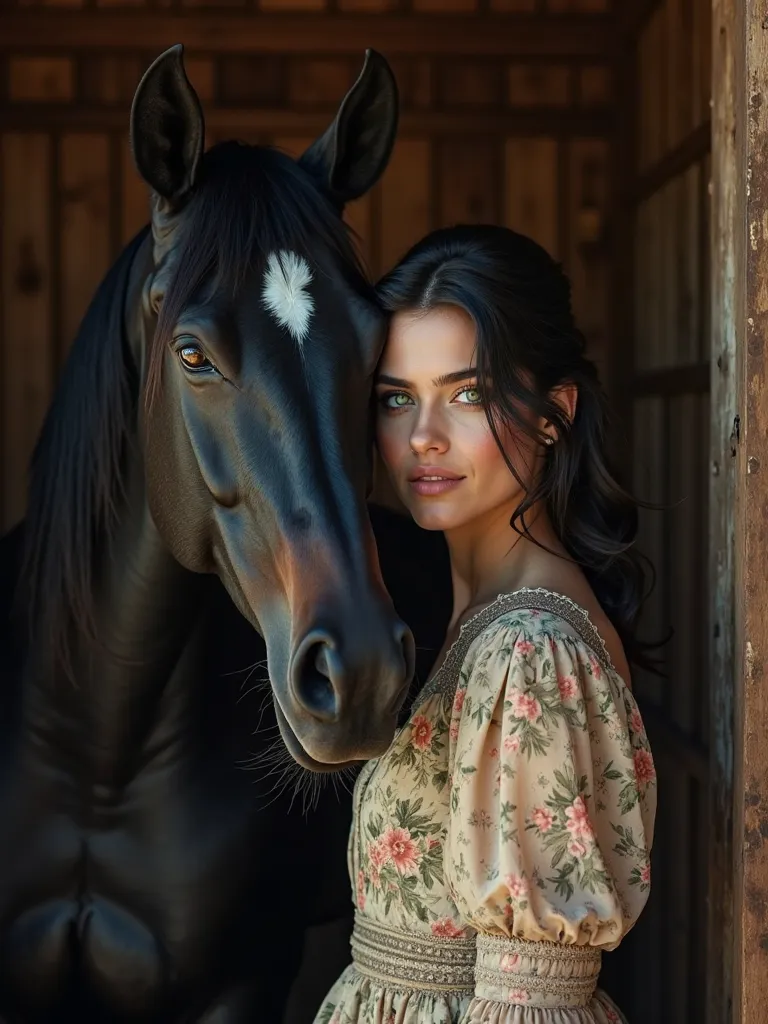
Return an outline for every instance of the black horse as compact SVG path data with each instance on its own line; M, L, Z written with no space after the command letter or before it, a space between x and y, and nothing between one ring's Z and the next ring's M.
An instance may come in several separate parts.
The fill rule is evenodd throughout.
M132 143L138 168L153 190L152 224L126 248L102 284L76 338L33 460L27 520L1 544L5 604L0 712L0 1017L8 1024L40 1022L277 1023L300 959L305 925L350 911L344 860L350 799L321 788L309 814L276 785L270 746L279 735L295 761L315 770L346 765L382 752L391 739L412 673L412 637L392 607L413 627L427 669L448 612L431 595L447 594L443 548L394 515L374 511L375 541L365 499L370 470L369 386L385 327L341 220L343 204L370 189L387 165L396 129L397 97L390 69L372 52L328 131L296 162L269 148L226 143L203 155L203 117L176 47L154 62L138 88L132 112ZM253 696L247 668L261 678L270 680ZM260 768L243 770L254 753Z

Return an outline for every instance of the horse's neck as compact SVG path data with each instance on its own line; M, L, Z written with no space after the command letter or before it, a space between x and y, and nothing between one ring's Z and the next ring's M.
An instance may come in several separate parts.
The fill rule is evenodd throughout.
M206 603L206 580L184 570L171 556L159 536L146 504L140 465L134 465L130 474L126 494L111 540L100 545L94 575L94 638L78 637L74 640L72 661L73 681L62 677L62 672L54 673L55 679L39 680L46 690L41 710L44 715L50 709L52 723L67 721L72 739L85 744L77 756L94 780L107 784L124 782L137 758L148 756L174 733L174 724L184 717L196 676L201 676L193 648L202 610ZM27 705L32 710L42 703L34 700ZM184 677L184 686L178 684L180 674Z

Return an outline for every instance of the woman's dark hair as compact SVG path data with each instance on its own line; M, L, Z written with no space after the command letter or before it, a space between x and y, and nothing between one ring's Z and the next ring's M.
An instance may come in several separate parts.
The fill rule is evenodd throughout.
M585 355L585 340L573 319L570 282L559 265L534 241L505 227L463 224L434 231L414 246L377 287L381 303L387 312L426 311L445 304L462 308L474 321L477 337L476 366L489 425L512 473L522 483L502 445L500 433L506 425L522 431L541 444L546 437L520 415L524 408L556 425L557 443L546 449L546 468L515 512L510 524L518 533L529 534L524 515L543 500L560 541L574 561L582 567L600 603L619 634L629 659L642 667L654 669L647 647L636 639L637 620L653 572L649 562L635 548L639 503L620 485L610 467L605 444L607 417L605 397L594 365ZM572 423L551 396L554 388L574 384L579 394Z

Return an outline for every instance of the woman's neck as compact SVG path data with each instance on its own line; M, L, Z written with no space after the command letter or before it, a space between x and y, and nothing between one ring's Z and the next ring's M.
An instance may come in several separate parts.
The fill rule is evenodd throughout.
M450 555L454 601L451 630L470 614L491 601L500 593L510 592L535 583L543 563L566 554L556 535L543 505L536 505L525 515L525 526L518 520L515 529L509 524L514 510L505 506L445 533Z

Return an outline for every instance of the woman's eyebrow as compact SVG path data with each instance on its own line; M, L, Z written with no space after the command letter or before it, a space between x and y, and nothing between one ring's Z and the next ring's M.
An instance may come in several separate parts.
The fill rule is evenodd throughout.
M476 368L468 368L461 370L452 372L433 379L432 384L436 387L441 387L464 380L473 378L477 376ZM385 374L380 374L376 379L375 384L386 384L391 386L412 389L412 383L406 380Z

